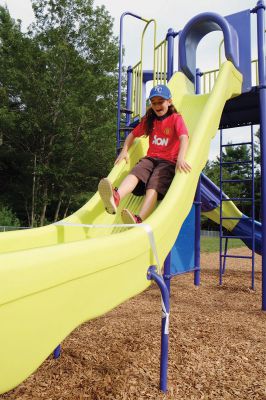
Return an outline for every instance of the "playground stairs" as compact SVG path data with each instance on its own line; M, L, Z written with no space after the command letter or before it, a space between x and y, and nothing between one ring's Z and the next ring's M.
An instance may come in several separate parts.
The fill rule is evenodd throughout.
M122 149L125 140L128 135L128 134L135 128L130 126L130 117L132 113L134 112L126 108L120 108L119 111L120 119L118 127L118 135L117 152L119 153ZM122 116L124 113L124 119Z
M220 285L222 284L222 280L226 267L226 262L229 258L234 259L246 259L251 261L251 287L254 291L254 270L255 248L255 196L254 173L254 137L253 124L250 127L250 139L244 142L223 144L223 129L220 130L220 236L220 265L219 269L220 273ZM224 231L222 226L223 220L236 220L236 225L241 221L242 217L225 217L223 211L223 205L225 209L227 201L234 201L240 205L244 203L249 203L251 207L251 216L249 219L252 227L250 236L246 235L233 235ZM243 255L237 255L229 254L228 247L228 239L229 240L241 239L250 240L252 244L251 249L251 255L247 256ZM241 148L241 146L247 146L250 159L228 161L224 160L224 148ZM224 189L224 185L233 185L236 187L241 184L249 187L249 193L252 195L248 197L242 194L236 197L228 197L223 195ZM245 176L239 176L235 179L232 173L232 179L227 177L231 175L233 168L239 166L245 166L240 170L243 175L245 171Z

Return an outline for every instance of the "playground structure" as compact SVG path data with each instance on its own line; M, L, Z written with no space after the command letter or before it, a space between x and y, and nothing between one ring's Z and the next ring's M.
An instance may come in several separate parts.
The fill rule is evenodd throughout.
M240 236L239 230L250 246L262 254L262 309L266 311L265 244L264 224L265 220L265 206L264 159L266 119L265 114L266 97L264 39L264 22L265 6L260 0L255 8L225 18L213 13L200 14L189 21L179 35L169 29L166 40L157 45L154 38L154 71L144 71L141 62L128 70L126 109L121 108L121 86L123 19L126 14L144 20L133 13L125 13L121 18L120 74L119 83L117 143L120 148L123 139L121 132L127 134L144 113L146 103L145 86L152 76L155 83L167 83L173 95L173 102L184 118L190 133L190 145L186 158L193 168L189 175L177 173L167 195L148 219L138 226L122 225L119 212L115 216L106 214L98 194L73 215L55 224L22 232L18 231L1 234L1 303L0 316L2 323L0 338L1 373L0 392L3 393L15 387L34 371L55 348L59 351L58 344L76 327L83 322L103 314L124 301L146 289L153 278L161 288L163 302L161 366L160 389L167 391L168 334L170 278L183 271L179 269L189 261L179 260L185 242L182 238L182 231L187 225L187 215L190 214L188 232L193 237L191 253L186 247L186 254L193 254L189 263L189 270L194 271L195 284L199 285L199 237L201 197L205 199L205 214L217 221L217 214L227 229ZM198 185L199 177L207 161L211 141L218 129L236 125L250 125L260 123L261 136L262 180L262 225L257 228L254 220L244 216L224 194L203 177L202 187ZM220 30L224 33L225 61L209 86L209 93L200 94L199 82L201 73L196 69L196 51L199 41L212 30ZM117 186L136 162L146 153L147 139L140 139L132 146L129 163L115 166L108 176ZM251 86L250 26L250 12L257 14L259 83L255 89ZM142 199L131 195L121 203L120 209L127 207L137 212ZM179 36L179 72L174 73L173 57L174 39ZM247 113L245 107L251 99L255 101L254 114ZM126 115L124 128L120 124L121 112ZM246 227L238 223L244 220L251 230L248 235ZM221 205L223 200L228 200L225 210ZM153 20L145 20L147 27ZM162 276L162 263L164 259L165 263ZM229 117L234 109L234 118Z

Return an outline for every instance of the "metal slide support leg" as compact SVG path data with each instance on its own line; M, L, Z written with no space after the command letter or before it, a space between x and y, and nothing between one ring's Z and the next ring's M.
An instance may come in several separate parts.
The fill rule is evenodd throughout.
M55 349L53 353L54 359L56 359L60 357L61 351L61 345L58 345Z
M199 287L200 283L200 245L201 223L201 178L199 178L199 180L198 184L194 201L195 209L195 231L194 258L194 264L195 268L194 275L194 285Z
M259 73L260 117L260 136L261 158L261 196L262 200L261 204L262 226L262 310L266 312L266 181L265 177L266 165L266 94L266 74L265 51L265 7L264 0L258 0L255 12L257 12L257 25L258 47L258 69Z
M228 246L228 238L225 239L225 243L224 256L228 255L227 254ZM222 274L226 273L225 272L226 264L226 257L224 257L223 262L222 270Z
M162 276L157 273L155 265L148 268L147 279L155 281L159 287L161 292L162 300L162 320L161 343L161 347L160 370L160 388L163 392L167 392L167 383L168 361L168 355L169 333L169 315L170 309L169 292L165 283Z

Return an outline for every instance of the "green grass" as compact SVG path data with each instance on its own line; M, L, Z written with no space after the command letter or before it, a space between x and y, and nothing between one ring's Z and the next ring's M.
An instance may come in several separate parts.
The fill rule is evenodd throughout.
M210 253L219 251L220 241L219 237L201 237L201 252ZM245 245L241 240L237 239L229 239L228 242L228 249L233 248L235 248L244 247ZM225 239L223 239L223 247L225 243Z

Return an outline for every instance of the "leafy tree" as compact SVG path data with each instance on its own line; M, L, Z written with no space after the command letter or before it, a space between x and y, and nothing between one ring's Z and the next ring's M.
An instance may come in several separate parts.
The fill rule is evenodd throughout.
M225 147L223 153L222 158L223 162L229 162L229 164L222 167L222 180L231 180L234 182L224 182L222 186L225 193L227 195L231 198L251 198L252 194L252 183L251 185L252 171L251 164L237 164L236 161L251 161L251 149L249 145L241 145L239 146ZM260 221L260 157L258 145L256 141L254 158L255 164L255 218ZM207 163L203 172L219 187L220 183L220 157L217 157L216 160ZM251 202L247 202L235 201L236 204L241 211L247 215L252 216ZM239 180L243 180L244 178L247 182L236 182ZM210 225L204 220L205 227ZM255 137L259 137L259 132L257 132ZM234 162L231 165L230 162Z
M46 219L56 220L72 210L72 205L76 205L81 193L94 191L99 178L105 175L111 167L115 152L115 117L118 49L117 40L112 33L112 20L103 6L94 8L92 0L32 0L36 21L26 35L22 34L18 23L12 21L6 9L0 10L3 16L0 29L0 40L3 45L0 49L0 79L4 100L0 111L5 127L1 132L3 138L2 155L2 172L13 208L18 209L21 219L25 219L25 214L30 225L42 225ZM7 62L14 69L14 74L7 74L6 70ZM19 157L20 167L16 161ZM12 47L12 39L16 45Z
M15 215L10 208L7 207L0 204L0 226L3 227L19 227L20 225L20 223L18 219Z

